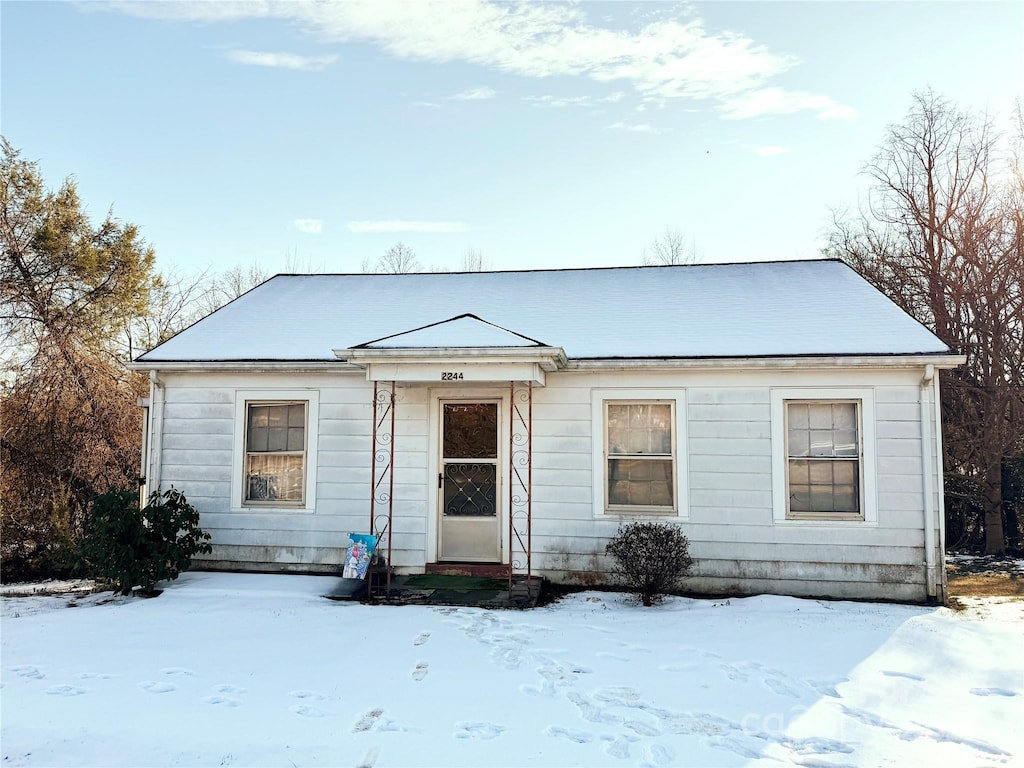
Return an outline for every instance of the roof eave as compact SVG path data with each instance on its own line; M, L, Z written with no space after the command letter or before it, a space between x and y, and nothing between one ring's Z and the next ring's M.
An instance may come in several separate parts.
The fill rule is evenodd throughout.
M482 363L495 362L519 362L536 363L549 372L562 369L569 363L562 347L539 346L518 347L440 347L418 348L354 348L333 350L334 355L352 365L363 366L373 363L417 363L447 361Z
M578 358L569 360L566 369L572 370L685 369L782 369L805 368L882 368L917 367L928 365L941 369L951 369L966 363L966 356L944 352L938 353L883 354L769 356L758 357L648 358Z

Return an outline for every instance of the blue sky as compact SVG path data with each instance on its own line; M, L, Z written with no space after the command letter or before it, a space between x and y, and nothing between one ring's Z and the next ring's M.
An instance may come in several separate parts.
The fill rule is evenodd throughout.
M694 240L701 262L816 258L834 207L856 205L865 180L857 175L890 124L905 116L912 92L929 86L962 106L991 112L999 125L1007 125L1024 69L1024 4L1013 2L789 2L498 4L477 2L168 2L2 2L2 132L27 158L38 159L49 185L73 174L95 220L113 206L116 217L139 224L163 268L224 268L256 262L272 273L294 264L332 272L355 271L399 240L412 247L425 267L456 269L471 246L499 269L639 264L643 247L671 226Z

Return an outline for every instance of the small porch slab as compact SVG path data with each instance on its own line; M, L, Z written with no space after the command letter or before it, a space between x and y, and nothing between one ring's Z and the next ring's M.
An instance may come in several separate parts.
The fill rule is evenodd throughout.
M542 591L542 578L536 577L515 576L510 591L508 578L499 579L487 576L429 574L402 576L392 576L389 591L384 583L376 582L367 590L354 594L349 585L340 584L324 597L340 601L360 600L365 603L389 605L427 605L519 609L536 607Z

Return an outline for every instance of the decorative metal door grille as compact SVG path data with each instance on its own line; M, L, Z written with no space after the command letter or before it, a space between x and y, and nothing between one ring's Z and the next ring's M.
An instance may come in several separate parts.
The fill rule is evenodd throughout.
M497 512L496 497L496 465L480 463L447 463L444 468L444 514L451 516L495 516Z

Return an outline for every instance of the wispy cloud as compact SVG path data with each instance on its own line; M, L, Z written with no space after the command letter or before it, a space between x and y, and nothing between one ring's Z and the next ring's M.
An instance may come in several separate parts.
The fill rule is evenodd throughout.
M524 97L524 100L537 107L561 108L569 106L592 107L603 104L615 103L621 100L626 95L620 91L604 96L596 97L592 96L558 97L550 95Z
M438 109L442 106L439 104L434 102L420 101L416 101L411 104L417 107L431 109Z
M467 101L492 99L497 95L497 91L489 87L478 87L480 88L469 89L453 95L449 98L453 100L462 100Z
M225 57L234 62L249 65L305 71L321 71L338 59L338 55L309 56L280 52L264 52L244 50L233 50L226 52Z
M319 219L304 218L293 220L292 225L301 232L308 234L321 234L323 229L323 221Z
M658 129L653 127L648 123L631 124L620 121L606 126L606 129L613 130L621 130L629 132L656 134L660 134L666 131Z
M856 110L837 103L828 97L798 92L794 92L772 87L750 91L725 99L723 107L723 117L730 119L741 119L769 115L790 114L801 111L814 111L820 119L851 119L857 116Z
M251 18L274 19L291 23L315 36L319 43L368 43L399 59L441 63L462 62L529 78L576 77L603 83L625 83L643 98L709 100L730 119L812 110L822 119L851 118L856 111L827 97L770 87L773 79L800 64L795 56L773 51L744 34L709 28L689 6L674 14L658 14L635 30L612 26L612 19L590 20L583 5L563 3L509 3L486 0L465 0L457 4L429 0L413 3L384 0L349 0L345 2L281 2L277 0L254 0L250 2L111 2L102 7L149 18L222 22ZM248 63L284 66L266 58ZM307 66L309 57L298 57Z
M754 149L755 153L761 156L766 157L776 156L790 152L790 148L779 146L764 146Z
M357 234L380 233L401 233L405 232L422 233L458 233L468 231L467 225L461 222L431 221L382 220L374 221L351 221L346 224L350 231Z

